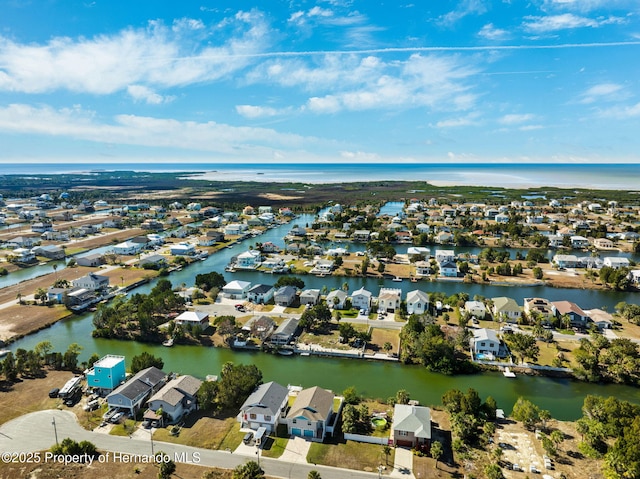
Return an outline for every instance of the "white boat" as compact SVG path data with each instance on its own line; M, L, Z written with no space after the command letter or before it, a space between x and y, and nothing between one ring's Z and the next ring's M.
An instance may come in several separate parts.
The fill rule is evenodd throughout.
M505 367L503 371L503 375L508 378L515 378L516 376L516 374L515 373L511 371L509 367Z
M10 352L12 351L9 350L4 349L0 350L0 357L4 357L5 356Z
M397 276L393 278L392 281L397 282L402 282L403 280L403 279Z
M162 345L168 347L172 347L174 343L174 339L172 338L170 338L162 343Z
M278 350L278 354L284 356L289 356L293 355L293 351L291 350L286 349L282 350Z

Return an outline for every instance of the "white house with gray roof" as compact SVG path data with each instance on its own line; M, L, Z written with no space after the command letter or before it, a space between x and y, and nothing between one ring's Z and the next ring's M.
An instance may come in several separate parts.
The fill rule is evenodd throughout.
M428 294L424 292L419 290L414 290L407 293L406 301L407 309L407 314L423 314L428 311L429 303L429 299Z
M494 357L498 357L500 350L500 340L496 331L492 329L482 328L477 329L472 329L473 337L471 340L471 345L474 355L482 354L483 355L489 355Z
M429 447L431 439L431 426L430 409L427 407L411 405L395 404L394 409L390 440L394 445L408 447L414 447L419 444Z
M269 432L275 431L276 427L286 410L288 401L288 389L278 383L272 381L268 383L260 385L245 401L241 407L237 418L242 427L247 427L254 430L263 427Z
M175 423L191 412L197 409L197 393L203 381L189 375L184 375L170 381L166 384L149 399L148 404L150 410L156 412L161 408L163 412L168 418L170 423Z
M164 372L154 366L140 371L130 379L120 386L107 396L107 403L110 408L118 408L125 411L133 417L138 410L140 410L148 398L162 387L167 382L167 376Z

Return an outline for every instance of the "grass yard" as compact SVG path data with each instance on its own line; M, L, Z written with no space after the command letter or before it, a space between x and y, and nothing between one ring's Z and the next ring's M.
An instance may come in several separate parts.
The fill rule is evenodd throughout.
M126 419L125 421L117 424L112 427L109 434L119 436L128 436L135 432L137 422L131 419Z
M234 417L218 418L213 418L205 415L202 411L198 411L190 416L176 437L170 434L172 426L155 430L154 440L197 447L201 447L209 449L224 449L229 448L234 449L240 444L243 435L239 430L239 424Z
M348 350L353 349L349 345L340 343L338 339L341 336L337 328L329 331L325 334L317 334L305 332L300 338L299 341L306 344L311 344L318 345L322 347L343 350Z
M266 439L260 453L263 457L274 458L278 458L282 455L286 448L289 438L287 437L270 437L272 436L266 438Z
M384 352L383 346L388 341L392 346L390 353L394 352L398 353L400 341L398 330L393 330L377 328L372 328L372 337L367 348L377 352Z
M307 456L307 462L322 465L374 472L380 464L385 464L385 457L382 445L362 443L351 441L331 443L312 443ZM391 453L388 457L388 463L393 465L395 453L392 447Z

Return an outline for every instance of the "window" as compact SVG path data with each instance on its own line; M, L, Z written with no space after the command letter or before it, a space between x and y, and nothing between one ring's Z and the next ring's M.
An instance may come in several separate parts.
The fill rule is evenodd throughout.
M250 419L256 419L257 417L257 415L253 413L250 414Z
M406 431L398 431L398 435L401 436L408 436L408 432Z
M297 422L296 418L295 420L294 418L292 421L292 424L296 424Z
M486 346L485 345L485 342L481 342L480 345L482 347Z
M264 418L265 421L271 421L271 416L267 415L265 415Z

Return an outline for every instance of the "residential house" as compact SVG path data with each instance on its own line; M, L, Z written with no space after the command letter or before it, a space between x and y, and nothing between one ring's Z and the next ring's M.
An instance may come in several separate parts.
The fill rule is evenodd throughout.
M452 261L445 261L439 264L439 271L441 276L448 277L457 277L459 272L458 267L456 263Z
M589 245L589 241L586 237L578 235L574 235L570 237L570 239L572 248L576 249L580 249L585 248Z
M224 228L224 234L231 236L238 236L243 234L248 229L248 225L241 223L229 223Z
M288 403L288 389L278 383L272 381L261 385L247 398L240 408L240 412L237 417L242 429L247 427L255 431L262 426L270 433L275 431L280 420L286 411Z
M584 310L584 312L588 315L590 319L601 331L605 329L611 329L613 324L613 316L609 313L601 309Z
M299 298L301 305L317 305L320 297L320 289L308 289L301 292Z
M92 291L97 291L105 289L109 287L109 277L100 275L93 273L86 274L87 275L72 281L73 286L77 288L83 288Z
M335 264L333 260L320 259L315 263L314 267L310 270L310 274L318 274L323 275L330 274L334 268L334 264Z
M181 242L176 244L172 244L170 247L170 253L175 256L191 256L195 254L195 245L187 242Z
M371 234L371 231L367 230L355 230L352 235L353 241L360 242L368 242L370 238Z
M628 258L624 257L605 257L603 260L603 265L613 268L613 269L628 268L630 267L630 262Z
M96 391L102 396L110 392L120 385L126 379L125 362L125 356L106 355L94 363L92 367L86 373L87 383L87 387Z
M328 293L326 297L326 302L329 307L334 309L339 310L345 309L345 304L348 297L347 293L339 288L338 290L334 290Z
M261 247L261 251L264 253L276 253L280 251L280 249L278 246L271 242L264 242Z
M188 325L193 326L198 325L202 327L203 329L209 327L209 314L201 311L185 311L175 318L175 324L180 325Z
M435 253L435 258L436 262L440 263L447 262L454 262L456 257L455 252L452 250L436 250Z
M134 255L140 252L144 248L144 244L137 243L130 241L126 241L115 245L112 249L113 253L117 255Z
M485 304L481 301L466 301L464 307L465 312L474 317L478 319L484 319L486 315L486 308Z
M422 277L429 276L432 272L432 270L431 265L429 261L417 261L415 264L416 270L416 274L415 272L416 277Z
M378 299L378 311L384 312L395 313L400 307L402 291L400 289L392 288L381 288L379 292Z
M167 416L170 424L176 423L191 412L197 410L197 393L203 382L201 380L189 375L184 375L171 380L167 383L152 396L148 400L148 408L155 413L161 409L164 416Z
M11 255L15 257L14 261L18 263L30 263L36 261L36 257L32 250L25 248L17 248L12 251Z
M500 354L500 340L496 331L496 330L484 328L477 329L472 329L473 337L471 340L471 346L474 356L481 354L490 358L497 358Z
M291 305L294 301L297 293L297 289L293 286L288 285L280 288L274 293L274 300L277 305L286 307Z
M579 259L576 255L568 254L557 254L553 256L552 262L556 264L558 268L575 268L580 267L581 263Z
M303 437L312 440L317 440L322 441L327 435L327 430L331 425L331 420L333 416L334 393L328 390L316 386L311 388L305 389L299 392L288 413L285 420L286 421L289 435Z
M265 304L272 300L274 296L275 289L272 285L260 284L256 284L250 288L247 292L247 299L255 304Z
M19 236L11 239L7 242L7 246L17 248L31 248L41 243L40 238L36 237L24 236Z
M547 300L543 298L524 298L524 312L531 316L537 315L544 319L548 320L555 317L555 309L553 305Z
M146 256L141 257L138 263L139 267L143 267L146 265L150 265L157 268L161 268L167 264L167 259L165 256L158 254L151 254Z
M295 337L298 330L298 320L295 318L288 318L280 324L276 330L272 334L270 338L270 343L277 345L285 345L290 343Z
M140 410L148 398L162 387L167 381L167 376L164 372L157 368L152 366L138 372L130 379L118 387L107 396L107 403L110 408L117 408L126 412L132 417Z
M206 236L213 239L216 242L221 242L225 240L224 233L220 231L214 230L210 230L206 232Z
M256 269L260 264L262 260L261 252L258 250L248 250L238 255L236 259L236 263L235 267L239 269Z
M492 299L493 305L492 312L495 320L513 323L517 323L521 317L521 308L513 298L505 297L496 297Z
M549 247L552 248L558 248L563 246L564 238L564 236L560 235L549 235L548 237L549 243Z
M434 240L437 244L446 244L450 243L453 239L453 234L450 233L445 231L441 231L435 235Z
M351 299L352 307L359 310L362 309L367 310L371 310L372 297L372 293L363 287L355 291L351 295Z
M246 298L249 288L250 290L251 283L246 281L235 280L228 283L222 288L222 292L225 297L233 299L242 299Z
M424 292L419 290L414 290L407 293L406 306L407 304L407 314L423 314L428 311L429 305L429 299L428 295Z
M50 231L53 231L53 225L50 223L38 222L31 224L31 231L37 233L42 233Z
M247 332L263 341L267 339L271 333L275 330L276 326L275 322L272 318L262 315L264 316L253 316L243 325L242 330Z
M83 256L77 257L76 262L79 266L96 267L100 266L105 263L105 259L103 254L97 253L94 253Z
M635 270L630 270L629 273L628 277L631 283L635 285L636 285L640 284L640 269L633 269Z
M593 243L596 248L599 249L613 249L614 245L613 241L607 238L596 238Z
M556 316L560 319L565 315L570 318L570 326L585 329L589 318L586 312L581 309L577 304L569 301L557 301L552 303L555 309Z
M61 247L57 245L48 245L46 246L39 246L33 249L33 251L37 256L41 256L50 259L55 260L64 259L66 255L65 250Z
M429 450L431 441L431 426L430 409L426 407L414 405L394 404L394 410L390 438L390 443L396 446L413 448L419 445Z

